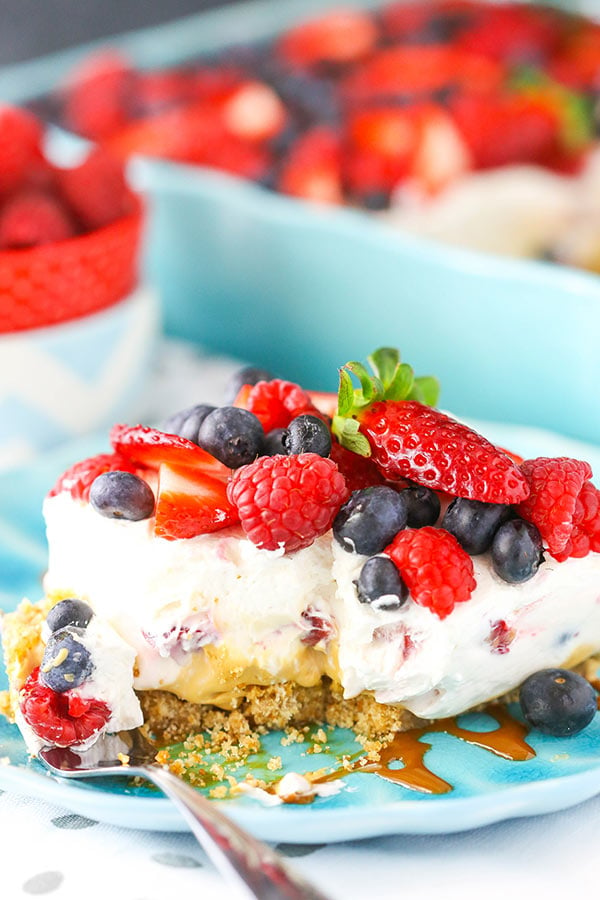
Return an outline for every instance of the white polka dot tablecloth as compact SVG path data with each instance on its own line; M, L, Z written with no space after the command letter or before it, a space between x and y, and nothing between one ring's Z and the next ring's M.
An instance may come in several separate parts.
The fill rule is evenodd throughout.
M547 900L567 900L589 890L597 876L597 832L600 825L600 797L561 813L512 821L455 835L439 836L397 836L325 845L277 845L292 864L333 900L392 900L428 897L450 900L503 900L538 896ZM0 795L0 829L2 848L0 895L4 900L31 900L36 897L60 900L107 897L111 900L220 900L245 896L217 873L191 834L132 831L105 825L36 800L5 792Z
M589 891L597 876L597 834L600 829L600 796L561 813L515 820L455 835L429 836L394 836L331 844L278 844L278 848L299 871L333 900L415 900L423 897L446 900L513 900L534 896L540 900L568 900ZM191 834L135 831L109 826L8 790L0 793L0 900L31 900L36 897L52 900L189 900L219 900L246 896L221 878ZM235 363L203 357L184 345L170 344L164 346L139 419L154 422L176 409L202 401L219 403Z

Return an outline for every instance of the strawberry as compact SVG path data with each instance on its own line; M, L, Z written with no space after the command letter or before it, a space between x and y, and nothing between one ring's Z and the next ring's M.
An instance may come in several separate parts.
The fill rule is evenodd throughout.
M379 51L361 67L353 71L343 79L341 90L346 102L353 106L377 102L392 102L399 97L423 98L449 86L468 86L478 93L486 93L497 88L504 81L504 73L501 65L477 53L462 51L447 45L398 45Z
M465 174L472 166L472 157L469 148L451 117L442 109L431 104L415 111L418 124L418 145L412 161L410 177L424 195L434 195Z
M65 89L63 116L66 126L94 141L104 140L124 126L130 118L129 108L131 91L135 78L134 72L124 58L116 52L111 50L98 53L88 58L73 72Z
M441 619L445 619L458 603L468 601L476 586L472 560L453 535L442 529L425 526L417 529L408 528L399 532L391 543L384 551L395 563L415 603L430 609Z
M190 76L186 71L168 70L166 71L150 71L137 73L133 100L136 116L150 116L163 111L168 108L191 101L193 97L193 87Z
M523 94L496 94L484 97L466 93L457 97L450 104L450 112L471 153L476 168L490 168L517 163L543 163L555 154L560 135L561 122L556 110L549 107L546 102Z
M272 88L260 81L246 81L234 90L221 107L221 115L226 130L236 137L248 141L263 141L271 139L281 132L285 126L287 117L284 105Z
M165 433L150 427L141 425L131 426L123 424L117 424L111 429L110 438L114 450L134 463L157 470L163 463L174 466L193 467L218 479L225 479L230 471L212 456L193 442L179 436Z
M323 126L309 129L293 144L283 164L278 183L278 188L282 193L309 200L327 204L339 204L343 203L341 160L341 144L338 135L331 129Z
M558 13L549 9L533 8L515 4L506 4L486 9L485 14L477 18L461 31L458 42L461 47L483 54L487 57L500 60L515 65L522 64L526 65L539 64L550 56L560 42L564 28Z
M435 378L414 378L411 367L400 363L398 351L383 347L368 358L375 373L373 378L360 363L350 362L340 370L340 386L338 412L333 421L333 431L343 445L364 456L371 456L381 473L388 479L406 478L428 487L445 491L456 496L496 503L517 503L528 497L529 489L523 473L508 457L478 433L430 406L436 401L439 388ZM359 377L362 389L355 392L350 372Z
M28 189L13 195L6 203L0 213L0 249L24 249L66 240L74 236L75 228L67 212L56 199L47 193L38 190Z
M137 259L142 220L141 206L137 205L133 213L101 229L72 239L31 248L0 252L0 333L42 326L64 321L103 309L126 297L131 292L137 281Z
M297 455L260 457L252 463L235 470L227 488L228 498L237 508L243 530L251 541L262 549L271 550L282 548L289 553L308 546L319 536L329 529L342 503L346 500L348 493L344 478L333 461L313 453L304 453Z
M46 743L60 747L70 747L85 743L98 736L104 731L111 716L111 711L108 705L103 701L81 697L76 690L69 690L58 694L40 682L39 667L32 671L20 692L19 703L23 717L34 733Z
M38 155L42 137L42 126L33 116L23 110L0 104L0 196L19 188L23 182L26 174Z
M344 475L348 489L351 492L380 484L385 484L386 480L370 457L364 457L347 449L337 441L333 439L330 457L336 464L340 472Z
M527 460L520 466L530 488L529 496L519 505L517 511L521 517L532 523L538 528L544 544L553 555L562 555L573 534L576 524L580 526L587 517L584 505L577 509L584 487L592 476L592 470L588 463L564 457L552 458L541 457L531 460ZM594 499L584 494L584 499Z
M560 48L554 55L548 66L549 73L553 78L575 90L582 91L597 91L600 86L600 25L580 20L577 28L572 29L564 38Z
M324 415L331 419L337 410L337 394L332 392L307 391L307 393L313 406Z
M365 57L374 47L378 37L377 28L373 18L366 12L348 9L334 11L290 29L278 41L276 51L289 65L301 68L310 68L323 63L340 65L356 62Z
M59 190L69 207L81 222L85 230L93 230L104 226L131 212L133 203L131 193L126 184L123 163L99 148L90 153L83 163L73 168L56 170L56 182Z
M239 521L236 509L227 498L227 488L224 482L208 475L201 469L174 466L163 462L159 469L159 481L155 513L155 536L170 540L191 538L201 534L217 531Z
M124 471L136 474L136 465L126 457L117 453L110 454L100 454L76 463L60 476L47 496L52 497L64 491L68 491L74 499L80 499L84 501L89 501L89 494L92 483L100 475L110 471Z

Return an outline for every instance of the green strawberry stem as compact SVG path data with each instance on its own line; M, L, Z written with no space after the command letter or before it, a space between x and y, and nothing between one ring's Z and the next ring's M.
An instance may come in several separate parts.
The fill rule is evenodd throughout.
M412 366L401 362L400 352L395 348L382 347L367 357L371 372L360 362L350 361L339 369L338 408L332 424L333 432L344 447L362 456L371 456L371 448L367 439L359 430L359 414L378 401L395 401L414 400L429 406L436 406L441 388L438 381L434 376L415 377ZM360 387L355 387L352 375L360 381Z

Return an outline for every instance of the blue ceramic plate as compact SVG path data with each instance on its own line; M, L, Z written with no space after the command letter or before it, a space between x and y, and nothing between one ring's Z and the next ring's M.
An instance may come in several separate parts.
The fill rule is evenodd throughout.
M451 793L436 796L420 794L384 780L373 774L357 773L345 777L345 788L333 797L319 799L312 805L267 808L249 797L222 802L222 808L245 827L266 840L306 843L336 841L394 833L451 833L513 817L544 813L567 808L600 792L600 715L581 735L567 739L554 739L532 732L528 739L537 756L525 762L511 762L443 733L426 738L433 745L426 758L428 767L455 787ZM85 816L121 826L152 830L184 830L186 825L169 802L147 788L133 788L123 779L67 783L46 774L36 762L29 760L17 728L0 722L0 757L11 765L0 765L0 786L55 802ZM71 446L18 474L0 475L0 608L12 609L22 595L39 598L46 555L40 507L42 498L57 475L74 460L99 449L101 441ZM564 454L586 459L600 472L600 447L592 447L542 431L514 427L485 425L484 430L489 437L527 456ZM262 751L251 762L254 775L272 777L263 766L272 755L282 755L284 768L308 772L335 762L341 753L356 753L358 748L351 733L337 728L328 737L331 753L307 756L304 745L281 747L278 733L266 737ZM482 715L462 717L461 724L474 730L491 730L491 719Z

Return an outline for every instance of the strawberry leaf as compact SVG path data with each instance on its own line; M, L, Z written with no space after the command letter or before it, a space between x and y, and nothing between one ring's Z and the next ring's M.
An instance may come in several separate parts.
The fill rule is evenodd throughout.
M411 400L416 400L428 406L436 407L438 402L440 393L440 384L437 378L433 376L421 376L414 379L414 383L410 392L406 397Z
M400 352L395 348L382 347L366 358L375 374L383 384L386 389L392 382L400 362Z
M394 374L393 379L387 388L384 395L386 400L400 401L406 399L410 393L414 383L414 371L410 365L404 363L398 366Z
M362 397L365 402L371 402L373 399L376 391L375 389L374 380L365 367L360 362L352 361L346 364L346 368L358 378L361 384L362 392Z
M359 455L367 457L371 456L371 448L367 439L364 435L359 432L359 422L354 419L345 419L339 416L333 418L332 429L343 446Z
M354 388L351 376L343 366L339 371L338 403L337 414L340 416L346 416L351 415L354 404Z

